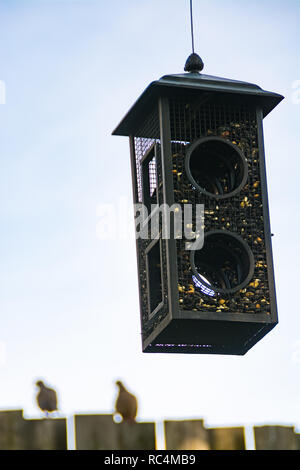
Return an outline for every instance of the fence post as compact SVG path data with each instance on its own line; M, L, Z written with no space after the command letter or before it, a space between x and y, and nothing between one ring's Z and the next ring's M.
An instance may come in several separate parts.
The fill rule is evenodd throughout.
M67 449L66 422L66 418L32 419L23 419L23 410L10 410L6 411L0 411L0 450L63 450Z
M209 433L205 428L203 424L203 420L183 420L179 421L165 421L164 423L166 446L166 450L210 450Z
M209 428L210 441L211 449L214 450L245 450L245 431L243 427L235 427L231 428Z
M75 444L77 450L155 450L155 424L139 422L135 423L115 423L113 420L113 415L79 415L74 415L75 425Z
M299 434L296 434L293 426L259 426L254 428L255 444L256 450L300 450L300 439Z

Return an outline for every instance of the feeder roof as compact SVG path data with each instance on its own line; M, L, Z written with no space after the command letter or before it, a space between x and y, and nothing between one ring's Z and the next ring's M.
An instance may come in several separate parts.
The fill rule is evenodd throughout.
M257 85L251 83L196 73L189 72L180 74L166 75L157 80L150 83L128 112L114 131L112 135L122 135L127 136L133 134L136 127L141 120L153 107L154 100L161 96L170 96L170 91L174 97L179 92L190 90L191 92L216 93L227 93L252 98L254 103L261 107L263 112L263 117L267 116L284 98L282 95L264 90Z

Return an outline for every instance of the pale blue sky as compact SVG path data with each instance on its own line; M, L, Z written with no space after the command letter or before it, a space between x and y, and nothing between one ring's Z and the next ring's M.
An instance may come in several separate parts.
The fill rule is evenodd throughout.
M0 340L6 351L6 361L0 361L0 409L23 408L28 416L37 415L34 381L39 376L58 389L62 415L77 412L111 412L116 393L114 382L119 377L140 397L140 419L153 419L195 417L204 418L207 424L285 423L300 426L300 307L298 298L299 236L299 149L300 103L293 102L293 83L300 78L299 55L300 0L266 0L254 1L226 0L194 1L195 50L202 56L207 74L253 82L265 89L283 94L286 98L264 121L266 154L274 257L280 324L244 357L173 355L145 355L141 353L135 246L133 238L133 220L129 219L132 236L119 242L97 238L98 206L104 203L118 205L122 198L132 202L128 138L110 136L111 132L147 85L165 74L182 72L185 61L190 52L189 0L112 0L24 1L0 0L0 79L6 84L6 105L0 105L0 313L1 317Z

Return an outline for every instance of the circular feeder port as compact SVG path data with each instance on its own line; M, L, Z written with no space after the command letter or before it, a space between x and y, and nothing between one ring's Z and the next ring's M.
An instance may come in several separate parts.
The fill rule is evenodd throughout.
M227 198L232 196L240 191L246 183L248 175L248 166L245 157L238 147L223 138L215 137L201 138L192 144L187 153L186 164L186 169L188 177L195 189L211 197L218 199Z
M250 281L254 272L254 259L253 254L246 242L240 237L234 233L223 230L215 230L207 233L204 238L204 244L202 249L191 252L191 262L194 284L205 294L212 296L218 293L233 293L245 287Z

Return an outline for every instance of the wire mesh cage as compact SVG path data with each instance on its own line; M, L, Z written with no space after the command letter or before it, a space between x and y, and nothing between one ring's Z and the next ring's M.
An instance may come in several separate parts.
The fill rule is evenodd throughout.
M180 292L179 301L182 309L228 311L250 313L270 313L270 298L265 241L265 227L261 189L260 160L257 131L257 119L255 107L238 104L233 106L229 103L211 103L196 107L187 100L171 100L170 107L172 143L172 155L174 178L174 197L176 202L203 203L205 208L205 233L223 229L227 234L217 233L212 237L206 237L207 242L202 250L198 250L193 258L199 263L202 259L202 269L196 282L193 278L198 271L192 268L191 259L184 252L184 240L177 240L178 260L178 287ZM199 286L201 272L207 279L211 278L211 288L216 294L207 296ZM226 271L232 275L245 277L231 282L226 275ZM236 235L240 237L238 250ZM242 276L244 270L248 271Z

